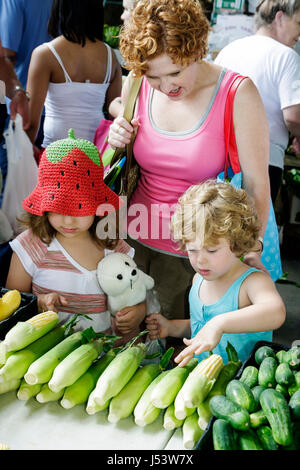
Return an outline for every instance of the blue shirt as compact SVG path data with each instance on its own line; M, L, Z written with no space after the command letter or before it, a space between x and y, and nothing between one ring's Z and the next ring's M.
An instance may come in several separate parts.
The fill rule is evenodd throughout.
M0 37L3 47L10 49L17 53L17 59L15 69L17 75L24 88L26 88L28 70L32 52L34 48L45 42L47 42L51 39L47 32L47 26L50 15L52 0L1 0L0 5Z
M255 268L250 268L236 280L233 283L226 292L217 302L208 305L204 305L199 298L199 290L204 278L198 274L191 288L189 295L190 314L191 324L191 334L193 338L209 320L218 315L228 312L234 311L239 309L239 293L241 285L245 278L254 272L260 272ZM220 355L223 359L224 363L228 362L226 350L228 340L237 351L239 359L243 362L247 359L257 341L272 341L272 330L265 332L237 333L223 334L219 343L213 351L215 353ZM207 352L196 356L199 361L208 356Z

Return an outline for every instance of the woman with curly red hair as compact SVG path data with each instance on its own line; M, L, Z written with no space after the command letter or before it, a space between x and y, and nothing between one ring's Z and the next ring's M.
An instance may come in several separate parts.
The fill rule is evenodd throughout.
M191 283L193 275L186 253L179 251L171 238L169 230L170 220L179 197L192 185L217 176L225 168L224 115L226 96L237 74L206 61L207 41L210 26L199 2L194 0L140 0L135 8L128 24L122 28L120 36L120 52L132 75L143 77L134 119L129 124L123 117L121 112L110 127L109 142L113 148L123 148L130 140L133 132L137 130L134 146L134 156L142 169L137 188L132 196L128 210L128 225L129 243L135 247L137 263L155 279L162 312L167 318L184 318L187 288ZM269 211L270 190L268 180L268 127L264 108L257 90L250 79L245 79L239 87L234 101L233 118L245 190L254 201L261 224L260 236L263 237ZM264 269L260 259L262 247L261 242L257 241L250 252L245 255L245 262L260 269ZM125 80L121 99L125 104L128 94L128 80Z

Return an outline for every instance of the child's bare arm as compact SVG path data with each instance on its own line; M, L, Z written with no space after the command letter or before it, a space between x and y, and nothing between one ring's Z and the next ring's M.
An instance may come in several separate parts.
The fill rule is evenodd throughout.
M19 258L15 252L13 252L11 259L9 270L6 283L6 289L16 289L22 292L31 292L32 279L31 277L24 268Z
M149 332L149 336L151 340L159 338L164 338L168 336L179 337L190 336L190 320L169 320L161 314L152 314L146 317L146 325Z

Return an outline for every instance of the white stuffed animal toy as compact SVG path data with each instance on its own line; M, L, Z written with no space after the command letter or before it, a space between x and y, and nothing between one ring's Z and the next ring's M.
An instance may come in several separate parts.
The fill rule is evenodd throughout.
M97 270L97 279L103 292L107 294L108 304L108 308L112 316L126 306L132 306L138 304L146 299L146 292L154 287L154 282L153 278L141 271L131 257L122 253L115 252L106 256L98 263Z

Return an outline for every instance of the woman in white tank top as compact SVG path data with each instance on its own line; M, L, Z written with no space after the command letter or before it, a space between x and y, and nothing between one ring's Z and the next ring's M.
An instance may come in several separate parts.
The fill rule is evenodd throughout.
M109 104L115 97L120 96L122 80L121 69L116 57L109 46L102 41L103 35L103 11L102 2L95 0L54 0L48 27L49 34L55 38L51 42L42 44L33 51L28 76L27 89L31 97L30 103L31 121L30 126L27 132L33 144L37 134L44 105L45 109L44 134L43 149L55 140L65 138L70 127L74 129L76 138L82 138L93 141L96 129L100 121L104 116L103 111L108 109Z

